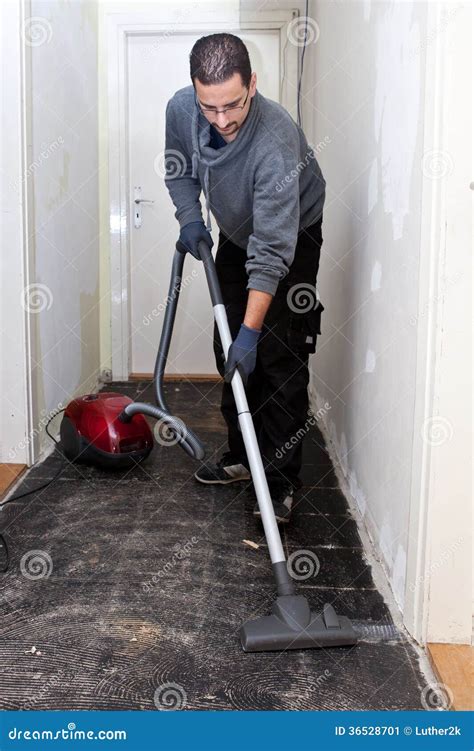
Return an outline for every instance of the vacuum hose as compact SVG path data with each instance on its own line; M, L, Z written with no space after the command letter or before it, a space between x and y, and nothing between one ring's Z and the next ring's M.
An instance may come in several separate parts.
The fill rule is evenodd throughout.
M171 414L165 400L163 389L163 381L179 297L185 254L177 245L173 259L169 291L167 296L165 313L160 342L154 369L154 377L155 397L158 407L147 403L133 402L126 407L118 418L123 422L129 422L136 413L144 414L155 418L165 425L172 433L176 440L192 458L200 460L204 459L206 453L204 444L184 422Z

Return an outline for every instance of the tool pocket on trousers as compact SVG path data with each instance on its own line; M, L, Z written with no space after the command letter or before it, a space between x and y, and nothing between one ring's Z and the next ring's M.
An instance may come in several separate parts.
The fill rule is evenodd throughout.
M294 352L309 354L315 353L316 349L317 336L321 333L321 315L325 307L319 302L316 308L310 310L303 313L290 312L287 334L287 340L290 347Z

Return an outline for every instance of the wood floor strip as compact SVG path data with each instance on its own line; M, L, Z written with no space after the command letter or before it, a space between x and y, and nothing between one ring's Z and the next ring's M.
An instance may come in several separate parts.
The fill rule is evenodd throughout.
M474 707L473 654L474 656L474 647L467 645L436 643L429 643L427 646L430 659L434 670L439 680L443 684L453 693L453 709L457 711L472 711Z
M4 464L0 464L0 499L7 493L9 489L23 473L27 469L27 465L23 464L11 464L8 463Z

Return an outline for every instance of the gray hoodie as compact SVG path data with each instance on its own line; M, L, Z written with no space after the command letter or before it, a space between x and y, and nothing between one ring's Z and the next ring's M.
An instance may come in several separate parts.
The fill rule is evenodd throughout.
M193 85L177 90L166 107L165 182L176 210L175 215L181 228L190 222L202 220L201 189L205 193L208 229L212 229L210 214L211 210L221 231L238 246L247 250L246 270L248 275L247 289L255 289L275 294L279 281L287 275L294 256L298 232L317 222L322 217L326 183L314 154L302 130L281 105L265 97L257 91L251 102L249 112L235 139L219 149L210 148L210 124L200 111Z

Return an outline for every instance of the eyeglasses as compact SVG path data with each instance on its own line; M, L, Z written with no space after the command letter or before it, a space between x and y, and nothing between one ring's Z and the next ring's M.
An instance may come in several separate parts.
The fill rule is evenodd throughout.
M201 111L205 114L217 114L221 113L224 114L228 112L234 112L239 110L243 110L245 106L249 96L250 90L248 90L247 95L242 105L234 105L229 107L223 108L219 110L215 108L203 108L196 96L196 101Z

